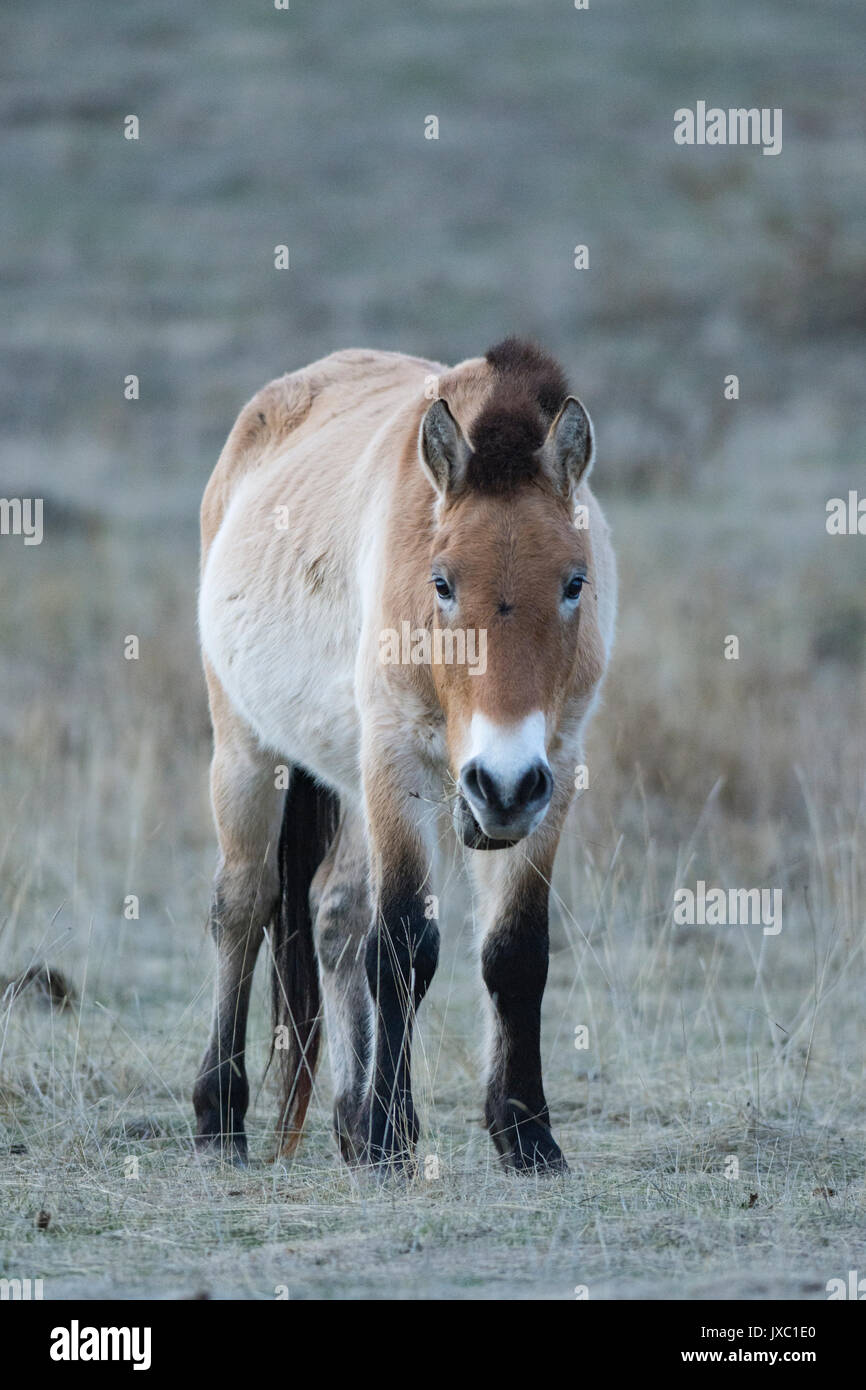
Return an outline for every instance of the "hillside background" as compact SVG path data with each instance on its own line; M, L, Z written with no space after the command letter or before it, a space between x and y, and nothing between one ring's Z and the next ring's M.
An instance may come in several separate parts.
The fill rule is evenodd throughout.
M296 1296L568 1297L582 1283L597 1297L823 1297L826 1280L864 1266L864 692L866 539L826 535L825 502L864 484L863 343L866 291L863 71L866 13L854 0L590 5L506 0L268 4L15 0L0 20L0 495L45 498L43 545L0 537L0 975L46 960L67 975L80 1001L62 1014L44 1009L32 988L0 1009L0 1275L46 1277L46 1296L267 1297L282 1283ZM264 1164L273 1100L264 1093L253 1112L256 1164L228 1180L189 1163L190 1089L207 1028L212 960L203 929L215 850L206 794L209 729L195 633L198 500L237 410L264 381L338 348L375 345L457 362L510 332L534 335L561 358L598 428L595 487L613 526L622 579L619 643L590 748L591 784L574 815L559 858L551 983L544 1007L548 1089L558 1133L578 1178L571 1187L517 1186L496 1170L480 1118L472 928L460 883L449 894L448 952L427 1006L419 1065L426 1149L441 1158L443 1177L393 1199L361 1189L332 1160L326 1067L303 1154L290 1172ZM672 889L700 878L723 886L783 888L784 931L673 929ZM783 108L783 152L674 146L673 110L702 99L711 105ZM262 982L252 1026L251 1073L260 1076L269 1033ZM125 635L141 638L140 661L123 660ZM290 246L290 270L274 270L274 245ZM590 1024L590 1052L571 1045L579 1023ZM126 374L140 376L140 400L123 399ZM722 659L726 635L740 637L739 661ZM127 114L140 117L140 140L122 138ZM739 375L740 400L723 399L727 374ZM139 921L122 916L127 893L140 898ZM576 244L589 246L589 269L574 270ZM439 141L423 138L429 114L439 117Z

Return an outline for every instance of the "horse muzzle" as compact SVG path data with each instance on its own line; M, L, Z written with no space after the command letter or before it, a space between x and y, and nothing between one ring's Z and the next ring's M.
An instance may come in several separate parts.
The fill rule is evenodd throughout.
M553 787L552 777L546 765L539 765L538 772L527 778L527 787L532 784L528 794L517 803L503 803L499 801L483 776L473 779L471 768L466 782L466 769L461 773L460 790L453 806L454 827L459 840L469 848L486 850L506 848L518 843L532 833L542 821L549 805Z

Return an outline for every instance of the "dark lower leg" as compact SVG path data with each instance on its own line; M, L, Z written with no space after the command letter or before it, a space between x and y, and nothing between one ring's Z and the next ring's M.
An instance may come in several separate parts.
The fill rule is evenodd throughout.
M352 920L349 913L317 925L317 945L321 970L326 1027L335 1090L334 1130L341 1153L348 1162L356 1162L362 1157L360 1132L362 1127L361 1119L370 1074L372 1009L365 962L369 916L366 912L362 924Z
M199 1150L218 1149L228 1158L246 1161L247 1147L244 1123L249 1097L249 1088L245 1065L245 1041L252 977L262 935L262 929L232 928L225 910L220 908L218 899L212 911L212 930L217 945L218 959L214 1015L210 1040L195 1085L193 1096L197 1124L196 1145Z
M419 1132L411 1090L411 1046L414 1017L432 979L438 959L439 933L435 922L425 917L417 895L385 899L378 912L378 923L368 937L366 952L366 973L376 1012L372 1083L362 1115L369 1160L374 1163L404 1163L411 1160Z
M565 1161L550 1132L549 1112L542 1085L540 1041L541 1004L548 971L547 903L535 895L521 912L503 918L488 935L482 948L482 972L494 1009L494 1035L485 1112L487 1127L506 1168L565 1170Z
M347 1162L354 1163L362 1159L361 1116L369 1080L371 1060L372 1007L366 972L366 944L372 912L369 889L369 859L363 820L345 809L335 838L312 883L310 898L315 921L316 948L319 962L326 1030L334 1088L334 1131L340 1151Z

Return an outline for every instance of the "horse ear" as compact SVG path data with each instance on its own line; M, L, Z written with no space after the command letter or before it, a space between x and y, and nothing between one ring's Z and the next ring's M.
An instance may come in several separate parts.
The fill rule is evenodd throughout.
M470 445L444 399L439 397L430 406L423 417L419 433L419 455L422 466L439 494L443 495L458 488L462 482L471 452Z
M568 396L551 426L541 451L542 461L548 471L565 493L573 493L579 485L590 474L595 454L595 442L593 426L587 411L576 397Z

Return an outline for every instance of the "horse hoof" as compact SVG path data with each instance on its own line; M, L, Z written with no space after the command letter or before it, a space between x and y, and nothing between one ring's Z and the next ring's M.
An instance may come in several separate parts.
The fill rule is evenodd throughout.
M519 1119L513 1111L504 1118L504 1123L490 1125L491 1133L503 1164L507 1170L522 1173L532 1173L543 1176L555 1176L569 1173L569 1167L548 1126L537 1120Z
M246 1136L242 1134L225 1135L218 1134L197 1134L195 1138L195 1157L202 1162L227 1165L238 1168L245 1168L249 1167L248 1150Z

